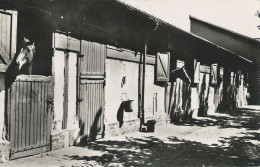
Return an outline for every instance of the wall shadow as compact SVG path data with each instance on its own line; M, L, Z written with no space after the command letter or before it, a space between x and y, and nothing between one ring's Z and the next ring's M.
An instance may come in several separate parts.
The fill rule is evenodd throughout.
M117 114L117 120L119 123L119 128L121 128L123 126L124 122L124 101L122 101L118 109Z
M92 141L97 139L98 135L102 135L100 136L103 137L103 132L101 122L103 122L102 117L102 108L100 108L96 114L94 118L93 122L90 127L83 122L85 121L80 120L80 128L79 135L81 138L80 142L81 141L83 143L87 143L88 141ZM89 129L89 134L85 134L88 132L88 127Z

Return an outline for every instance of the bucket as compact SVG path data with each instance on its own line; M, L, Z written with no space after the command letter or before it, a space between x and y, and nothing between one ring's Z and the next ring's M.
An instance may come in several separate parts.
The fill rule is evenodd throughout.
M155 127L156 121L154 120L148 120L147 123L147 132L154 132L155 131Z
M133 110L133 101L135 100L128 100L124 101L124 106L125 112L132 112Z

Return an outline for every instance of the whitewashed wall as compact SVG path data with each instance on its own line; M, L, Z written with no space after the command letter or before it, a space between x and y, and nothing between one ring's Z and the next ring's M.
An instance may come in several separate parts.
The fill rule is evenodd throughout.
M64 52L62 51L55 51L54 58L53 57L54 69L54 109L54 122L55 130L57 131L62 129L63 110L64 88L64 65L65 67L64 58Z
M68 83L68 114L67 125L67 129L74 129L76 128L74 127L79 125L75 125L74 119L76 114L76 102L77 82L77 54L75 53L69 53L69 66Z
M5 124L5 88L4 90L5 86L5 80L4 73L1 74L0 72L0 140L5 138L5 130L4 132Z
M138 117L138 91L139 65L138 63L119 60L110 59L106 59L106 75L105 98L105 124L110 128L106 128L106 132L111 130L111 133L116 133L120 134L119 130L123 133L136 129L137 131L139 128L140 121ZM145 120L162 118L165 120L166 116L165 109L165 94L165 86L159 86L154 83L154 65L146 65L145 98L145 107L144 105L145 113ZM117 125L119 121L117 117L118 112L121 104L123 100L133 100L133 112L123 112L123 118L124 124L122 129ZM122 85L122 78L126 76L126 83ZM125 122L134 120L132 121L136 122L126 124ZM130 124L133 127L126 127ZM112 128L111 126L116 126Z
M54 130L58 131L62 129L63 114L64 106L64 80L65 56L66 56L63 51L55 51L54 58L54 118L55 128ZM77 75L77 54L75 53L69 53L68 58L68 64L69 64L67 69L68 71L68 106L67 129L75 129L74 123L74 119L76 114L76 107Z
M163 86L159 86L155 84L154 83L154 70L155 66L153 65L146 65L146 71L145 90L145 103L144 107L145 111L145 117L154 119L158 119L160 117L164 117L164 119L166 115L165 110L165 87ZM156 98L157 95L157 100Z
M0 90L0 140L4 139L5 137L5 92L4 90Z
M125 112L124 115L124 121L125 121L138 118L138 80L139 72L138 74L139 66L137 63L123 61L108 59L106 61L106 76L105 99L105 122L108 123L113 123L117 122L117 113L120 106L123 100L134 100L133 103L133 107L134 111L129 113ZM122 79L125 75L126 77L126 83L123 85L121 85Z

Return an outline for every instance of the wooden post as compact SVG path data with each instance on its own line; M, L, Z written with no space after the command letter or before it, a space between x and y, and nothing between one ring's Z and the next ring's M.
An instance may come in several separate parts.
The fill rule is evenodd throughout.
M53 66L54 87L54 127L53 126L54 131L58 131L62 129L63 112L64 108L63 109L64 97L63 99L64 91L64 52L62 51L55 50L54 53L53 64L54 68Z
M0 73L0 140L4 139L6 134L4 130L5 128L5 77L4 73Z
M145 111L145 105L144 107L145 103L145 79L146 63L147 47L147 40L145 40L144 52L143 57L143 69L142 73L143 71L142 84L142 124L143 124L147 123L145 121L145 113L144 109Z
M140 55L139 70L138 85L138 119L139 117L141 121L140 124L142 124L142 109L143 111L142 102L142 86L143 70L143 57L144 57L141 53Z
M74 53L70 52L69 55L68 63L69 67L68 76L68 105L67 122L67 129L73 129L77 128L74 126L74 118L76 114L76 101L77 83L77 53Z
M54 131L58 131L62 129L62 121L64 125L69 125L64 127L64 128L68 129L72 129L73 122L76 111L76 89L77 79L76 81L77 69L76 65L77 63L77 55L80 51L80 41L65 34L55 33L53 35L53 46L54 50L53 67L54 89ZM65 56L69 56L67 61L65 64ZM64 69L67 75L64 77ZM66 98L63 97L65 92ZM67 65L66 70L65 67L66 63ZM64 116L68 117L64 119ZM64 114L64 109L66 109Z

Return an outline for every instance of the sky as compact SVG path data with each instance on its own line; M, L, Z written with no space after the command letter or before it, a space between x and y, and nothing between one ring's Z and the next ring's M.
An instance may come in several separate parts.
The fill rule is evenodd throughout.
M197 18L219 26L250 37L253 38L260 38L260 31L257 27L260 23L260 18L254 15L258 9L260 12L260 0L120 0L142 10L178 27L186 31L190 32L190 24L189 15L193 16Z

